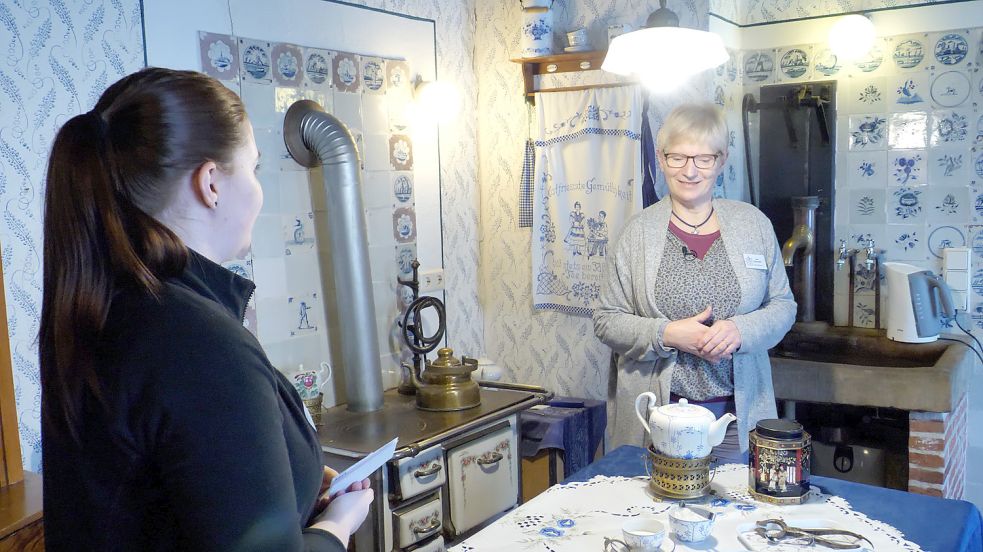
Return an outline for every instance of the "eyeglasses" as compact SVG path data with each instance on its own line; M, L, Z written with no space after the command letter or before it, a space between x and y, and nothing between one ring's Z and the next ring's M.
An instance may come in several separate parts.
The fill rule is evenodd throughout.
M666 165L670 168L683 168L687 163L689 159L692 159L697 169L709 169L714 167L718 158L720 157L721 153L711 154L700 154L691 156L675 153L664 153Z

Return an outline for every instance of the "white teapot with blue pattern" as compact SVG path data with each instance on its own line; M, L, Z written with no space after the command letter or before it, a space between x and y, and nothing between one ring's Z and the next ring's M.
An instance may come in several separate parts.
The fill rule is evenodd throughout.
M656 396L651 392L644 392L637 397L635 403L636 414L651 437L654 450L667 457L689 459L702 458L710 455L713 447L718 445L723 441L728 425L737 419L734 414L726 413L717 420L709 409L689 403L684 397L677 403L656 407ZM648 399L647 416L642 415L642 399Z

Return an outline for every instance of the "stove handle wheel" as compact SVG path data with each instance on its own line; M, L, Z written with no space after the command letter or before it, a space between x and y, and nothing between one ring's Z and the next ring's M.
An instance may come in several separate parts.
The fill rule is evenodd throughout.
M446 320L446 312L443 304L439 299L429 296L422 296L412 302L407 309L402 321L402 337L411 351L418 354L426 354L437 348L445 332ZM423 336L422 319L421 313L427 308L436 309L438 321L438 327L432 336Z

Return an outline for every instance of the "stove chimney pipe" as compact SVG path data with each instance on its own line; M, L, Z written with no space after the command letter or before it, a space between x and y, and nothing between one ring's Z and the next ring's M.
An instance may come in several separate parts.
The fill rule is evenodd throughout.
M333 266L336 285L336 303L346 322L341 329L341 347L346 379L347 409L353 412L367 412L380 409L383 403L380 359L370 272L366 228L361 198L361 173L358 153L351 133L343 123L331 114L325 113L320 105L310 100L300 100L291 105L285 116L283 130L284 139L290 155L301 165L307 167L323 166L324 187L326 191Z

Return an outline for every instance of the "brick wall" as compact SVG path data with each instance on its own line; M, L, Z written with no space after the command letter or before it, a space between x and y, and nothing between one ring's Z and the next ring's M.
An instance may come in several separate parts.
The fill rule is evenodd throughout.
M962 498L964 489L967 446L967 430L966 417L967 401L965 393L959 398L953 411L948 413L914 412L909 413L909 491L928 495L958 499Z

